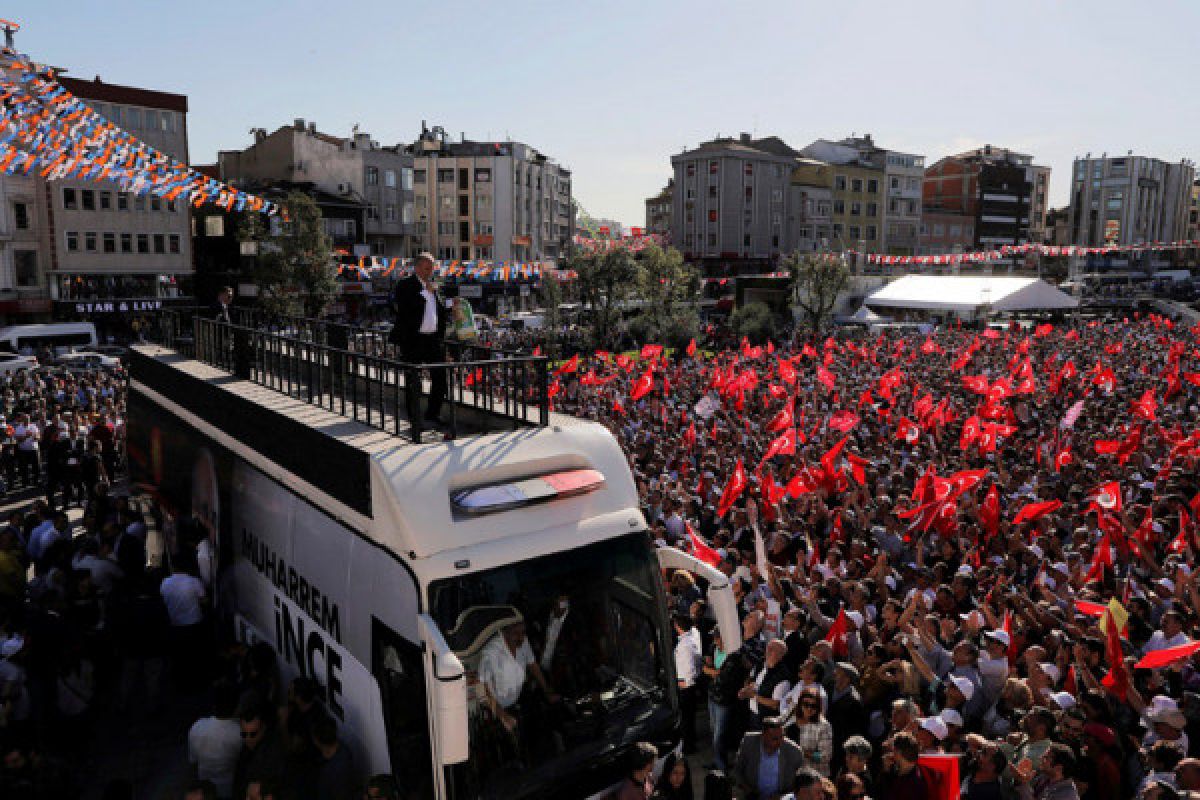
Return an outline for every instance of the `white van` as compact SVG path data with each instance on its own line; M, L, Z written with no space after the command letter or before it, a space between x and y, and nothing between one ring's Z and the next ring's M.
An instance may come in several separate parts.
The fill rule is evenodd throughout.
M73 349L94 349L98 344L97 334L94 324L89 322L72 322L18 325L0 328L0 351L29 355L35 354L41 347L49 348L57 353Z

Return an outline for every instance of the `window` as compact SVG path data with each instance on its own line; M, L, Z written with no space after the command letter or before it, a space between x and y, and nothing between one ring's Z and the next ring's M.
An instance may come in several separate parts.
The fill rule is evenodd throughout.
M691 200L695 199L696 195L696 191L694 187L688 187L686 190L686 196L685 194L687 200Z
M79 234L76 232L67 231L66 234L66 248L68 252L77 252L79 249Z
M708 221L714 223L718 221L718 211L715 209L713 209L708 211Z
M22 202L18 202L14 204L14 211L15 227L20 230L24 230L30 227L29 209L27 204Z
M112 207L112 192L108 191L102 191L99 193L100 209L103 210L110 210Z
M877 231L876 226L866 226L866 232L865 239L869 241L874 241L877 237Z
M427 171L424 169L413 169L413 182L416 184L425 184L427 179Z
M852 202L850 206L850 214L853 216L860 216L862 211L862 204L859 202Z
M774 203L781 203L783 199L783 192L781 188L776 188L772 190L771 197L771 201Z
M175 254L179 254L181 251L181 238L179 234L170 234L168 238L168 248L170 253Z
M710 185L708 195L711 198L716 198L718 195L718 187L715 185Z
M866 203L866 215L869 217L876 217L878 214L878 203Z
M878 183L877 179L869 179L867 182L867 192L873 194L878 192Z
M102 237L102 242L103 252L108 253L116 253L116 234L105 232Z
M689 162L686 166L686 177L694 177L695 175L696 167L695 162Z
M372 616L372 672L379 687L383 719L386 727L392 767L399 774L410 776L413 797L424 799L433 797L433 784L426 693L425 659L420 645L410 642Z
M402 214L402 223L408 225L412 224L414 217L414 206L412 202L407 202L403 205Z
M67 188L63 188L63 207L67 210L75 210L78 208L77 201L77 193L75 189Z
M386 188L397 188L397 178L395 170L389 169L384 172L385 184Z
M961 236L962 230L962 226L959 224L951 224L948 229L949 231L949 236L954 237Z
M845 204L843 200L838 199L833 201L833 214L841 215L845 213Z
M205 217L204 221L205 229L205 236L210 237L222 237L225 235L224 226L224 217L219 215L211 215Z
M910 177L906 179L906 188L911 191L915 191L921 189L920 182L920 178Z
M132 253L132 234L128 233L120 233L120 251L123 253Z
M832 226L832 232L834 237L840 238L843 233L843 225L840 223L834 223Z
M899 190L900 186L900 181L898 177L893 176L889 180L889 188L892 190Z
M476 206L477 212L490 211L492 203L492 197L489 195L476 195Z
M161 254L165 252L165 236L162 234L153 234L153 243L154 253Z
M177 202L174 200L166 200L166 209L168 212L175 213L177 210Z
M853 178L851 181L851 191L857 193L861 193L863 189L863 180L860 178Z
M480 182L487 183L491 182L491 168L477 168L475 171L475 182L480 183Z
M120 211L129 211L129 194L126 192L117 192L117 209Z
M95 252L97 249L97 234L94 232L86 232L84 236L85 250L89 252Z
M849 237L852 243L856 242L860 239L861 229L857 226L849 226Z
M92 211L96 209L96 192L93 190L81 190L81 206L83 210Z
M150 207L152 211L157 212L161 211L162 207L161 203L161 199L156 195L152 195L150 199Z
M132 129L139 129L141 126L141 113L140 109L130 107L125 109L125 127Z
M437 179L439 183L454 183L455 179L455 171L451 168L437 169Z
M715 247L717 243L717 237L715 233L709 233L707 238L708 242L708 246Z
M835 178L835 189L841 191L845 191L847 184L847 180L846 176L842 175L836 175Z
M776 234L772 236L772 248L779 248L779 236Z
M373 166L368 166L366 169L366 184L371 186L378 185L379 181L379 171L377 167Z
M134 195L134 210L138 212L142 212L146 210L146 198L141 195Z
M754 172L753 166L754 166L752 162L746 162L744 166L744 174L747 176L753 176ZM749 243L747 241L747 246Z
M475 233L479 235L491 235L493 232L493 226L491 223L483 222L475 222Z
M149 234L137 234L137 252L140 254L146 254L150 252L149 243Z
M454 222L448 221L438 222L438 231L439 235L453 235L455 231L455 226Z
M119 127L122 125L122 107L114 104L110 109L107 119L115 125Z
M16 283L18 287L36 287L40 285L36 251L30 250L14 250L14 260Z
M385 222L395 222L397 218L396 205L390 203L385 205Z
M470 212L470 200L469 196L464 194L459 196L458 201L458 216L468 216Z
M715 160L711 160L709 163L709 175L715 175L719 174L719 161Z
M455 207L455 198L450 195L443 195L440 199L440 207L448 213L452 212Z
M944 235L945 227L942 223L935 223L933 226L933 236L937 237L941 237Z
M366 211L366 217L369 221L373 220L377 221L379 218L379 209L377 204L368 204Z

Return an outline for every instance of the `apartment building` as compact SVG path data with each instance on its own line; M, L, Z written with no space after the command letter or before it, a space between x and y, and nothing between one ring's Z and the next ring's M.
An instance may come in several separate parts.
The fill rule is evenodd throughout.
M833 166L811 159L799 158L790 178L786 233L786 241L792 251L811 252L829 248L832 234L833 185L834 171Z
M792 249L788 240L786 224L791 198L791 177L800 154L777 137L754 138L743 132L738 138L720 137L670 157L674 173L671 229L674 245L689 259L700 262L711 271L717 268L726 273L750 272L767 270Z
M1034 165L1032 157L1004 148L987 146L942 158L925 170L922 189L923 219L920 252L928 254L950 253L959 250L997 249L1003 246L1043 241L1046 227L1047 197L1050 168Z
M1185 238L1190 241L1200 241L1200 180L1194 180L1190 193L1187 232Z
M1072 171L1071 210L1072 244L1093 247L1108 245L1132 245L1150 242L1169 242L1183 239L1187 236L1190 205L1196 177L1194 165L1188 161L1169 163L1155 158L1130 154L1113 158L1106 155L1094 158L1090 154L1075 160Z
M53 308L47 287L50 248L45 187L35 177L0 173L0 317L9 322L28 321L49 316Z
M253 131L253 143L243 150L221 151L218 155L218 171L221 179L246 188L263 186L311 188L325 199L340 198L339 207L360 210L358 214L326 216L325 227L338 246L360 256L409 257L417 252L414 159L403 146L382 146L367 133L355 130L347 138L320 132L315 122L297 118L291 126L283 126L269 134L264 128Z
M663 189L655 195L645 200L646 211L645 218L645 233L664 236L669 242L671 231L672 203L674 188L674 179L671 178Z
M918 250L921 212L921 180L924 169L924 156L886 149L878 146L869 133L861 137L853 136L836 141L819 139L801 150L802 154L834 166L832 234L836 247L897 255L914 255Z
M67 179L42 182L47 248L39 267L45 267L45 274L32 285L28 268L20 291L31 302L37 291L52 301L55 317L93 320L117 333L130 314L157 310L168 300L184 301L191 296L192 262L189 203L123 192L113 183ZM188 163L187 98L178 94L88 80L60 77L58 82L102 116L140 140L180 162Z
M420 138L406 150L414 159L415 230L420 249L431 251L440 259L478 260L555 261L568 257L574 230L574 209L571 199L571 172L529 145L518 142L475 142L464 138L453 142L441 127L428 128L423 122Z

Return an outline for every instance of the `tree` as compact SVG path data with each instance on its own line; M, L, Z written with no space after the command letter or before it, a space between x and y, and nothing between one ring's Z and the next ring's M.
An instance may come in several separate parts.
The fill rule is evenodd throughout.
M840 257L824 255L804 255L796 253L784 260L789 274L789 293L798 308L802 311L806 324L815 334L835 307L839 294L849 286L850 276L848 268Z
M591 317L591 329L593 344L597 347L610 347L615 337L620 314L631 294L638 276L638 266L631 253L626 248L616 248L607 252L593 254L575 253L569 261L569 268L576 271L580 298Z
M730 317L730 325L739 337L745 337L756 343L762 343L774 335L776 327L775 317L768 306L764 302L755 301L743 305L733 311Z
M679 251L673 248L664 249L652 244L640 253L638 276L638 298L641 303L638 327L645 337L644 341L654 339L673 347L686 346L700 325L696 308L700 292L700 274L694 265L685 262Z
M321 211L312 198L303 192L293 191L288 193L283 202L288 218L265 218L260 214L246 214L239 232L239 240L257 243L252 276L259 289L259 300L264 309L270 313L320 317L337 292L337 280L332 258L333 242L324 230Z
M543 331L548 357L558 357L559 334L562 326L562 315L560 309L563 300L562 289L556 277L543 272L538 290L541 303L544 310Z

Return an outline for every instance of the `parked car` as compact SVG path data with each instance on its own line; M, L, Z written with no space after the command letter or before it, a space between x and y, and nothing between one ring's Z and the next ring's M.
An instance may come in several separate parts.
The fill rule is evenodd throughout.
M93 351L73 351L59 355L56 359L57 363L65 367L92 368L115 368L121 366L121 360L116 357Z

